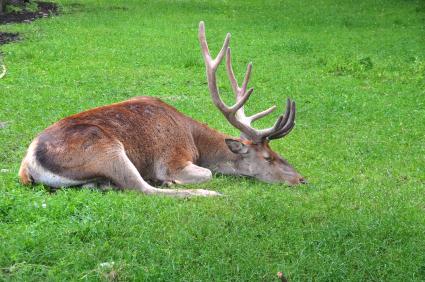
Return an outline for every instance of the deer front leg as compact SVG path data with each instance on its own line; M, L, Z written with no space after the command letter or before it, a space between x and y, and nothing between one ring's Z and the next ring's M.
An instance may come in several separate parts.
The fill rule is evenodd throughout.
M187 190L189 189L158 189L148 184L141 176L134 165L126 155L124 151L121 152L114 157L116 158L111 157L108 162L101 163L99 167L99 174L104 175L120 188L127 189L134 189L149 195L163 195L177 197L206 196L218 196L222 194L214 191L199 189Z
M175 173L173 178L173 182L177 184L183 184L200 183L208 181L212 178L212 174L210 170L193 164L192 162L188 162L188 164L183 168Z

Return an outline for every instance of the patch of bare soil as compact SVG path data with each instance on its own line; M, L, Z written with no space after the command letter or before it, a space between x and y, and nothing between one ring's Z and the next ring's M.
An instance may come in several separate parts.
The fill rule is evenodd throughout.
M5 44L10 42L19 40L19 35L20 34L16 33L0 32L0 45Z
M0 16L0 24L28 22L32 21L38 18L47 17L52 14L58 14L58 7L56 3L36 1L38 7L37 11L25 11L25 10L18 12L6 13Z
M58 7L56 3L36 1L37 5L37 11L29 11L22 9L23 11L0 14L0 24L17 23L28 23L36 19L46 17L53 15L58 14ZM15 41L20 39L18 34L16 33L0 32L0 45Z

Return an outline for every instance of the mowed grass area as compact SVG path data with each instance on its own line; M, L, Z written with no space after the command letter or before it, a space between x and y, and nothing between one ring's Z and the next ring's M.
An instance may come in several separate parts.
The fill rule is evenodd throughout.
M63 280L269 281L277 280L276 273L281 270L290 281L425 281L425 5L423 1L210 1L60 1L63 15L26 24L0 26L1 31L21 32L23 38L21 42L0 46L9 73L0 82L0 120L9 122L0 132L0 280ZM241 78L247 62L252 61L254 65L251 85L256 89L246 107L249 114L277 103L282 110L287 96L297 101L297 127L286 139L272 141L272 147L287 158L309 181L308 185L293 187L266 184L250 179L216 175L211 182L190 187L218 190L226 195L219 198L195 198L186 200L146 196L132 192L102 192L94 190L67 189L52 193L42 186L24 187L19 184L17 174L25 150L37 133L61 118L84 110L141 95L160 97L186 114L215 128L235 135L239 133L229 125L210 101L197 36L199 20L205 20L210 49L216 54L227 32L231 32L234 69ZM227 102L233 98L222 67L220 86ZM277 113L258 124L266 127L275 120Z

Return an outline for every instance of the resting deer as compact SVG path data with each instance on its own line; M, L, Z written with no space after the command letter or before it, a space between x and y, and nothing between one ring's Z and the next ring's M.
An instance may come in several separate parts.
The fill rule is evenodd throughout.
M204 23L199 23L199 38L205 63L209 89L213 102L231 124L241 131L241 138L234 138L213 129L184 115L171 106L158 99L150 97L138 97L122 102L96 108L64 118L47 128L33 140L21 165L19 174L22 184L39 183L52 187L58 187L111 184L122 189L133 189L148 194L158 194L184 197L193 195L206 196L220 195L218 192L206 190L159 189L152 186L148 182L173 183L198 183L210 180L213 172L234 175L250 176L266 182L279 182L291 184L304 183L304 179L280 156L269 148L269 141L286 136L294 128L295 112L295 103L288 99L285 114L280 116L272 127L259 130L251 126L252 122L274 111L275 106L251 116L245 116L244 106L254 89L247 89L252 66L248 65L243 84L239 86L232 69L229 44L230 34L226 36L223 46L217 57L212 60L206 41ZM220 97L216 81L216 69L226 56L226 68L237 102L229 108Z

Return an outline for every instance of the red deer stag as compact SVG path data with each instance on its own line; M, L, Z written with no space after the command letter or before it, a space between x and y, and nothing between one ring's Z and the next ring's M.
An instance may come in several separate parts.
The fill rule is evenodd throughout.
M211 58L206 41L204 24L202 21L199 25L199 38L205 63L209 89L214 103L232 125L241 131L241 138L234 138L219 132L182 114L173 107L156 98L148 97L138 97L122 102L96 108L64 118L47 128L33 140L21 165L19 173L22 184L41 183L51 187L87 186L111 184L120 188L132 189L148 194L158 194L183 197L190 196L210 196L221 195L217 192L206 190L159 189L152 186L147 182L174 183L180 184L204 182L210 180L213 172L235 175L250 176L266 182L284 182L290 184L304 183L304 179L280 156L269 148L270 140L284 137L293 129L295 117L295 103L288 100L285 114L280 116L271 128L259 130L252 127L252 122L272 112L276 106L248 117L245 115L243 107L254 89L246 90L252 66L248 65L243 83L239 87L232 69L229 44L230 34L227 34L223 47L215 59ZM237 102L229 108L221 99L216 81L216 69L226 55L226 68Z

